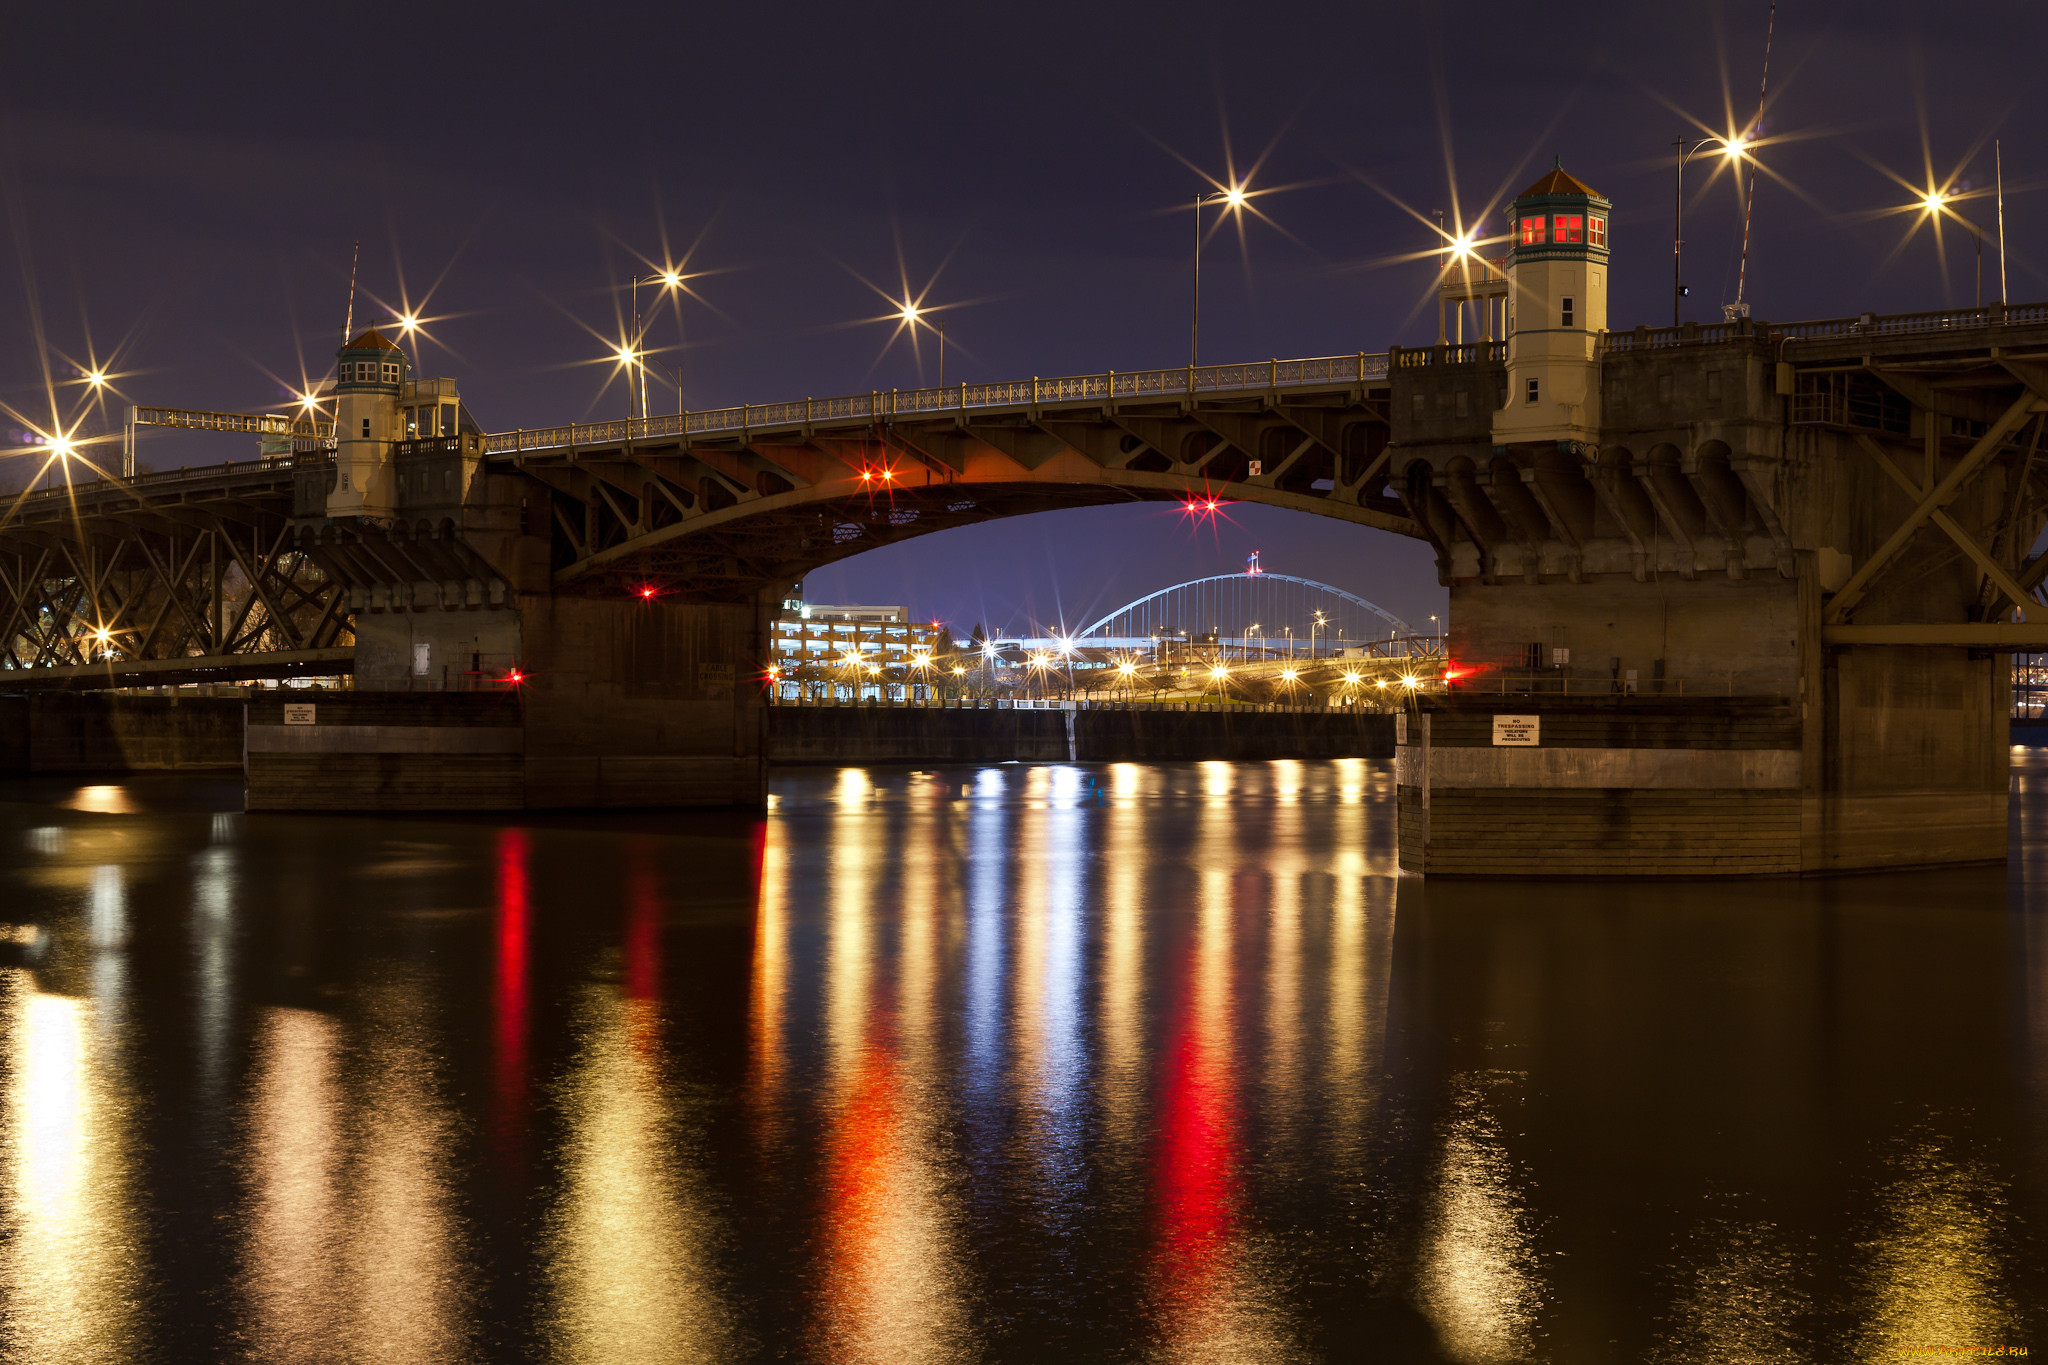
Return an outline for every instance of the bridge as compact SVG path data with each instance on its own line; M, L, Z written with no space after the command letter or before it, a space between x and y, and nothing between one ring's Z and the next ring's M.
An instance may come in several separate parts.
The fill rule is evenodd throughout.
M2048 304L1624 330L1607 323L1608 202L1558 168L1515 200L1505 341L866 394L491 434L473 420L450 381L410 378L403 354L372 328L338 352L332 424L141 409L135 419L254 432L262 460L87 483L22 496L0 522L0 668L6 688L214 676L354 675L305 728L251 703L251 803L577 806L748 803L761 794L767 620L804 572L909 536L1019 513L1128 501L1172 502L1199 516L1225 501L1257 502L1427 540L1451 595L1449 654L1472 679L1415 709L1401 767L1403 861L1421 872L1796 872L2003 857L2010 652L2048 647L2047 559L2030 553L2048 519L2048 471L2039 457L2048 396Z

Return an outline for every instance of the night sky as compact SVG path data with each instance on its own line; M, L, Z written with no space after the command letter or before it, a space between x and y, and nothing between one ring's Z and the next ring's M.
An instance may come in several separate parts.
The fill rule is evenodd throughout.
M1557 157L1615 203L1612 325L1669 323L1672 139L1739 128L1756 110L1769 0L1737 4L1350 5L538 6L12 6L0 99L0 192L14 268L0 272L0 450L16 452L49 417L42 357L60 382L93 357L117 370L125 400L236 411L272 407L329 365L344 321L351 243L362 242L358 326L410 304L432 320L421 369L454 377L488 430L626 414L626 390L599 358L622 333L623 282L638 269L687 259L694 294L650 331L692 408L910 386L937 378L933 345L892 338L883 292L945 308L950 382L1184 365L1188 349L1192 193L1252 168L1262 220L1214 238L1203 260L1205 362L1372 351L1435 339L1424 221L1440 208L1498 231L1501 204ZM1992 137L2002 137L2011 299L2048 299L2048 122L2043 116L2048 14L2035 4L1787 3L1779 11L1746 291L1758 318L1791 319L1969 304L1974 290L1969 232L1946 230L1946 273L1929 230L1896 213L1929 178L1985 194L1958 206L1992 232ZM901 602L960 628L1072 621L1183 578L1238 569L1255 547L1269 569L1325 579L1421 621L1443 601L1424 545L1310 516L1241 507L1215 532L1146 505L1053 514L929 536L813 574L813 600ZM1688 173L1689 315L1707 321L1734 295L1741 226L1738 194L1703 158ZM142 446L145 465L177 466L253 456L242 439L155 435ZM1985 249L1986 298L1998 295L1995 235ZM675 388L656 387L653 409L674 410Z

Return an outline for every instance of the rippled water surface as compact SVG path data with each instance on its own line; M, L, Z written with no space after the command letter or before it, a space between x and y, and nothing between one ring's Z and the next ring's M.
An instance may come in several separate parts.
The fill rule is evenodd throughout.
M526 1360L1681 1362L1894 1360L1916 1350L2001 1346L2043 1349L2048 990L2040 763L2018 758L2012 867L1802 882L1428 885L1395 873L1389 765L1357 762L785 772L766 820L689 814L529 819L243 816L239 788L166 780L0 787L0 1357L10 1360Z

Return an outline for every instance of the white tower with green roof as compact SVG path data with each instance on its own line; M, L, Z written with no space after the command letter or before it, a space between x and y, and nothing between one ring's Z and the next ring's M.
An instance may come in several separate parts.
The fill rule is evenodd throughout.
M1608 325L1609 201L1563 170L1560 163L1515 199L1508 211L1511 232L1507 401L1493 422L1493 444L1503 447L1530 443L1598 444L1600 425L1597 346Z

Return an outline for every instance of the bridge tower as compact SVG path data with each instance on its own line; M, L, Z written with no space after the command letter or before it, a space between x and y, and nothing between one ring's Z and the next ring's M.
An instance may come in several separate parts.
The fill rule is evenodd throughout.
M359 517L382 523L392 519L397 504L391 445L401 438L399 398L407 376L407 361L401 349L372 327L347 342L337 354L335 479L326 500L327 517Z
M1430 875L1696 875L1794 873L2000 860L2007 849L2009 651L2040 637L2040 626L2010 619L2048 573L2048 556L2026 560L2048 509L2037 456L2048 411L2048 369L2028 360L2048 312L1999 306L1932 315L1780 325L1749 319L1617 332L1608 329L1609 202L1557 166L1513 201L1512 332L1506 345L1401 351L1391 369L1391 482L1435 550L1449 597L1449 657L1470 672L1409 716L1399 751L1401 865Z
M1611 203L1563 170L1560 162L1513 201L1507 212L1511 237L1509 315L1507 350L1509 400L1494 417L1494 444L1502 447L1524 442L1597 442L1599 426L1597 339L1607 329L1608 225Z

